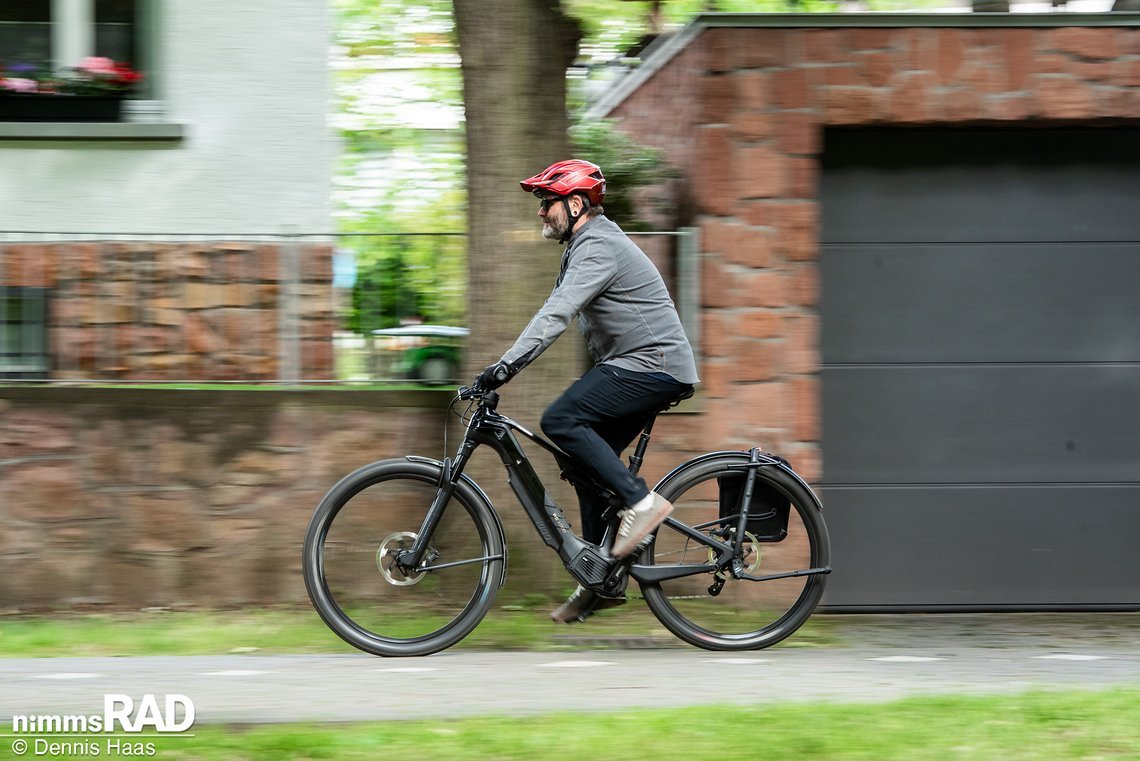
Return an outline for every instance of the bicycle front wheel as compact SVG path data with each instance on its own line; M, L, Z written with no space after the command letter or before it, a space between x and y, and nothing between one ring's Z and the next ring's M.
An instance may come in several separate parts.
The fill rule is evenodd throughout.
M729 572L699 574L640 586L648 606L665 627L687 643L711 650L748 650L769 647L794 633L811 615L823 592L826 574L818 572L830 564L829 539L817 499L800 481L776 465L756 467L756 485L766 484L789 499L787 535L779 541L762 541L754 534L746 533L740 560L745 573L752 578L769 578L761 581L735 577ZM658 487L662 496L674 503L673 518L721 542L730 543L732 538L719 519L721 489L727 479L743 480L749 458L748 452L728 452L681 467ZM689 565L713 562L715 555L711 549L667 523L660 526L651 545L644 553L642 562L657 565ZM806 571L808 575L789 575Z
M504 577L505 547L499 520L479 490L465 480L459 483L430 539L422 571L404 572L394 563L396 553L411 546L438 491L442 475L439 464L398 459L379 462L361 468L338 483L320 503L309 525L303 551L304 576L311 601L326 624L340 637L357 648L380 656L420 656L446 649L470 633L489 610Z

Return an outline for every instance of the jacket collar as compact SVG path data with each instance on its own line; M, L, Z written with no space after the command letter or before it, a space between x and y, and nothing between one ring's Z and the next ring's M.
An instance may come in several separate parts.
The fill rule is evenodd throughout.
M586 231L593 227L602 220L607 219L603 213L595 217L588 218L581 228L572 234L567 243L567 249L574 245L575 241L581 237Z

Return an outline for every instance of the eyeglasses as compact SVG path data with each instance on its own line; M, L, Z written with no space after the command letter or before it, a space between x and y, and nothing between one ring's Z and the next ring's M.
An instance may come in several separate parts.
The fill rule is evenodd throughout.
M561 197L557 196L555 197L543 198L539 198L540 204L540 210L544 212L548 211L551 206L557 201L561 200Z

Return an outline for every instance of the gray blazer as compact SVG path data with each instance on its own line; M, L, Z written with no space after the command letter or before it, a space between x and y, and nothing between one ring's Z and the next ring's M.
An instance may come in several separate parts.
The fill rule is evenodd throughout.
M699 383L694 357L673 302L659 273L648 258L615 223L601 215L589 220L571 239L564 254L555 288L512 347L503 355L502 360L519 370L533 361L563 333L574 316L578 316L580 327L595 361L641 372L662 372L683 383Z

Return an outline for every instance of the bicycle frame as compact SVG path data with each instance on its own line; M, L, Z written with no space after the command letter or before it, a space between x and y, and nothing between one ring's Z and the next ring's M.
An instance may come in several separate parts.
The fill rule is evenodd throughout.
M806 621L821 598L830 568L830 546L819 500L784 460L759 450L710 452L681 463L653 487L655 492L678 503L693 525L669 517L634 553L619 559L611 554L622 502L591 467L497 411L498 394L462 388L456 400L474 403L465 417L466 429L454 457L386 459L366 465L341 479L321 500L306 531L302 568L307 590L317 612L337 635L360 650L383 656L420 656L443 650L467 636L488 612L507 574L507 546L497 509L465 470L475 450L485 444L497 452L507 472L511 488L546 545L555 550L579 587L609 598L624 597L630 577L640 582L642 599L665 628L687 643L710 650L746 650L767 647L791 635ZM597 502L604 531L597 545L575 534L523 451L524 438L552 455L585 504ZM438 583L424 586L433 602L456 611L447 623L425 622L413 632L399 618L371 614L357 621L355 610L372 611L436 570ZM781 520L785 497L799 515L790 552L775 553L761 571L761 543L774 534L766 523L748 532L750 512L761 521ZM809 577L798 592L781 584L774 597L738 593L733 580L761 581ZM629 473L637 474L657 415L647 421L629 459ZM384 521L388 531L360 531L360 519L344 518L331 535L332 525L346 507L354 514ZM396 590L385 590L378 578L360 588L359 577L370 580L373 567ZM403 488L411 484L422 490L416 511ZM754 511L751 498L759 489L775 489L783 498L761 493ZM427 514L408 525L409 515L424 509ZM683 602L717 598L722 605ZM464 566L471 572L455 575L445 570ZM357 502L354 498L374 486L381 487ZM345 570L326 572L327 560ZM590 607L576 617L581 620L594 611ZM725 609L743 614L724 617ZM675 585L669 580L695 577Z
M615 558L575 534L533 467L515 435L520 434L550 453L560 464L581 465L572 457L510 418L497 412L498 393L486 392L470 420L455 458L443 460L440 487L413 545L396 556L399 564L416 572L429 571L431 567L421 567L433 531L438 524L468 461L477 447L485 444L497 452L508 474L508 483L545 544L555 550L566 567L581 581L599 584L617 569L628 565L628 575L640 582L657 583L672 579L731 568L735 576L743 572L732 566L744 537L741 531L731 543L722 542L671 518L666 518L666 524L700 544L712 549L718 554L714 562L661 566L633 563ZM648 437L648 426L639 445L639 453L643 453ZM776 463L756 461L756 465ZM749 476L749 494L752 480Z

